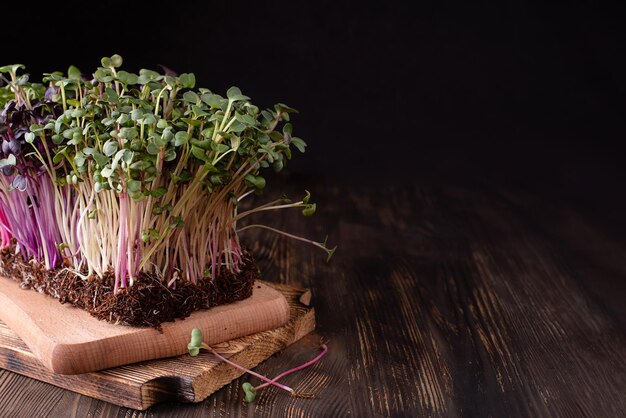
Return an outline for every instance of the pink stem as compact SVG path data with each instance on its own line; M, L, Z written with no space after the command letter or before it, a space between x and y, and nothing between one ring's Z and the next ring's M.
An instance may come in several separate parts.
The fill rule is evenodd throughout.
M231 236L231 244L234 266L236 272L238 273L241 271L240 266L242 264L242 260L241 249L237 240L234 236Z
M303 369L312 365L319 361L328 351L328 347L324 343L322 346L322 352L316 357L308 362L296 367L286 371L277 376L270 381L262 384L254 388L255 391L265 387L271 384L275 384L278 380L290 374Z
M293 389L289 387L276 382L271 381L270 379L255 372L245 368L233 362L222 356L218 353L211 347L203 343L202 347L208 350L217 357L221 360L234 367L242 371L250 374L261 379L269 384L267 385L271 384L279 388L287 391L293 393Z
M0 226L1 224L0 231L1 243L1 247L6 247L10 246L11 240L11 236L8 220L4 212L4 210L0 209Z
M212 246L211 257L211 279L214 280L216 279L216 272L218 259L217 254L217 239L216 228L215 224L212 224L210 229L212 238L212 243L211 248Z
M115 274L115 281L114 294L117 294L120 284L122 288L127 287L127 230L128 227L127 222L127 195L125 191L120 193L119 233L118 231L118 247Z
M140 270L141 258L142 252L141 237L140 222L136 222L135 239L136 240L135 245L136 249L135 260L134 273L135 277L138 277Z

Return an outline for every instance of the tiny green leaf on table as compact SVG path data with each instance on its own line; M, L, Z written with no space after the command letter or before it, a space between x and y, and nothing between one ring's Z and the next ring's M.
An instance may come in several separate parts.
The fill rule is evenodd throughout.
M242 384L242 389L244 392L244 401L247 403L251 403L255 401L256 397L256 391L253 385L248 382L246 382Z

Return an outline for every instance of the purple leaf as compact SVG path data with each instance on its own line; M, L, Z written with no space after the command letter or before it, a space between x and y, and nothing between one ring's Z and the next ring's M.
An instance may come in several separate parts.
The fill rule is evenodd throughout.
M12 187L20 191L25 191L28 185L28 181L26 177L20 175L16 175L18 176L15 176L12 182Z

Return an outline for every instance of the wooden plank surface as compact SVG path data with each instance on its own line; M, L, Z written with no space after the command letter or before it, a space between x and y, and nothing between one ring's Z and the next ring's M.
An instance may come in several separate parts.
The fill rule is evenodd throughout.
M259 365L256 371L273 376L316 355L315 345L321 335L329 341L329 355L313 367L285 378L285 384L316 395L311 399L295 399L273 389L262 392L254 405L243 404L239 378L196 406L169 401L139 413L66 391L5 371L0 371L0 403L6 416L205 417L243 416L254 417L384 416L481 417L575 416L604 417L626 416L626 311L626 224L621 206L589 205L589 200L570 200L558 195L556 188L532 189L492 186L487 183L445 183L439 180L414 186L354 187L321 184L317 179L289 179L294 186L274 190L294 196L307 184L318 204L316 216L303 222L302 217L261 213L253 220L317 239L329 235L330 244L340 244L333 260L326 265L323 255L300 243L258 231L247 231L242 236L258 259L262 273L276 282L311 288L317 317L316 332Z
M0 321L0 367L92 397L135 409L145 409L156 403L171 400L186 402L199 402L221 387L241 375L240 371L221 362L212 355L204 353L196 357L186 355L160 360L148 361L98 372L73 375L61 375L53 373L43 366L19 337L4 323ZM276 286L289 302L290 317L287 323L275 329L211 345L219 352L237 363L249 368L253 367L271 355L300 339L315 328L314 310L299 303L298 299L304 291L289 286Z
M64 374L78 374L101 370L142 361L170 357L186 353L192 328L201 328L206 342L211 345L282 326L289 320L289 305L282 294L261 282L255 284L252 296L242 301L192 313L187 319L163 323L160 331L153 328L117 325L96 319L83 310L68 304L61 304L55 299L31 290L24 290L13 280L0 277L0 317L25 343L42 364L55 373Z

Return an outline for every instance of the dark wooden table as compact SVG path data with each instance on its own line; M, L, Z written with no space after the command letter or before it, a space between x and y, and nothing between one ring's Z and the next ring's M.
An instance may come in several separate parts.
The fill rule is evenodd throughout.
M316 395L311 399L293 399L273 389L265 390L254 405L243 404L239 379L200 404L162 404L142 413L131 411L0 370L0 417L118 416L123 417L287 416L300 417L353 416L468 416L487 417L572 416L611 417L626 416L626 308L626 235L615 207L602 212L552 194L499 186L429 182L419 186L362 187L352 188L319 184L312 189L320 208L312 219L299 217L297 212L259 216L259 221L313 237L329 236L329 242L341 245L334 259L327 265L321 252L300 243L263 233L246 233L267 279L312 288L318 321L317 332L257 367L261 373L272 375L316 355L315 345L321 336L329 341L330 354L313 368L285 378L285 383ZM297 195L300 188L288 186L285 190Z

